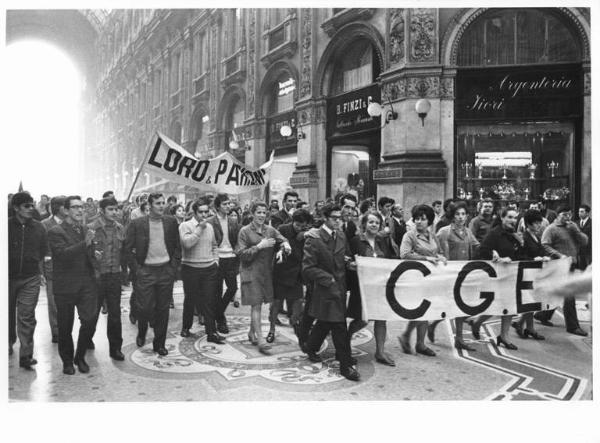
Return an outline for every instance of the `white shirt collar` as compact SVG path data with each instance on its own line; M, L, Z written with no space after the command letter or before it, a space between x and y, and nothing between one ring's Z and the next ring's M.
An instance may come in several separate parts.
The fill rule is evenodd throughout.
M328 226L325 225L327 224L323 224L322 227L328 234L330 236L332 236L333 232Z

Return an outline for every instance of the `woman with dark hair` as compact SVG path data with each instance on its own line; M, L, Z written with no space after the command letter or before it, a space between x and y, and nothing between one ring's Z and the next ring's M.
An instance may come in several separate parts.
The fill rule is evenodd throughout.
M173 215L176 219L179 225L180 224L184 221L185 221L186 211L183 205L181 204L177 204L171 208L170 211L171 215Z
M360 228L360 232L350 240L350 247L352 254L365 257L392 258L396 258L391 243L390 235L382 231L383 223L383 219L380 213L376 211L368 211L364 215L361 221ZM359 285L358 284L358 277L353 279L349 279L352 283L350 287L350 295L346 312L346 316L353 319L349 325L348 330L349 340L351 340L352 335L367 325L367 320L362 318L362 304ZM375 360L382 364L390 366L395 366L394 360L385 352L384 348L387 332L387 326L386 321L378 320L374 320L374 330L376 347L375 354ZM349 272L356 272L351 267Z
M540 211L531 209L526 211L523 218L524 220L525 231L523 233L524 247L526 255L531 259L535 261L549 261L551 258L546 255L546 251L541 242L541 233L543 230L543 217ZM518 322L513 322L512 325L515 329L519 337L524 339L530 337L536 340L543 340L546 338L536 332L534 325L534 312L527 312L523 314ZM525 323L525 329L522 328Z
M440 228L437 235L444 256L449 260L472 260L476 258L477 253L479 246L479 242L466 224L467 218L467 206L465 202L459 201L450 206L448 212L449 219L452 220L451 224ZM454 344L455 349L462 349L470 351L475 351L475 349L467 345L463 339L463 326L464 320L468 317L455 317L456 334ZM429 340L434 341L434 326L438 321L434 321L428 329Z
M516 232L518 215L517 210L511 207L507 207L502 210L499 225L491 229L487 236L483 240L480 247L480 258L483 260L492 260L497 263L509 263L515 260L526 260L528 259L524 246L524 241L522 236ZM501 315L501 332L496 341L498 346L503 345L508 349L517 351L518 347L508 341L508 335L511 325L511 321L514 315ZM483 322L491 316L480 316L477 321L472 323L473 333L475 338L479 338L479 328Z
M437 237L431 232L430 227L434 221L435 215L433 208L427 205L419 205L414 208L412 218L416 229L408 231L404 236L400 248L400 259L425 260L435 264L441 263L446 264L447 260L443 254ZM415 349L417 353L429 356L436 356L435 352L424 344L425 336L428 331L428 321L409 321L407 328L403 334L398 337L404 353L411 354L410 338L413 329L417 328L417 339Z
M286 238L274 228L265 224L268 208L267 204L261 201L255 201L251 206L252 221L241 229L238 235L238 241L235 252L240 258L240 273L242 304L251 306L251 324L248 338L251 343L258 346L261 353L268 355L271 346L266 343L261 331L261 308L263 303L273 303L273 260L276 249L280 249L286 254L291 253L291 248Z

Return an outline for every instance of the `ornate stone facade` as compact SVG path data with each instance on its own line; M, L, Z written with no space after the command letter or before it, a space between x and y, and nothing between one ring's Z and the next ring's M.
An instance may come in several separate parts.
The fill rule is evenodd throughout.
M410 62L433 62L436 58L436 46L437 30L436 10L432 9L418 8L410 11Z
M312 85L312 12L310 8L302 8L302 70L301 72L300 97L305 97L311 95Z
M391 9L389 16L389 59L390 65L401 63L405 61L405 28L404 9Z

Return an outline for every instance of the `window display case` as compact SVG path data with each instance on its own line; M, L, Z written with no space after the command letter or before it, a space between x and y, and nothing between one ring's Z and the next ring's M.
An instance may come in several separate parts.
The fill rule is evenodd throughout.
M573 175L571 159L573 158L573 128L571 124L553 123L532 123L515 125L466 125L457 128L455 175L456 179L456 197L471 202L473 207L481 198L490 198L503 207L510 201L517 201L521 207L530 201L546 200L548 207L553 208L570 201Z

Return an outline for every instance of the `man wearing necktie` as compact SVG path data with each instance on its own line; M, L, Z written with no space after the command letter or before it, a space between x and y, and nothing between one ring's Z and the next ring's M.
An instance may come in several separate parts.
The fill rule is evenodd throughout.
M48 241L52 251L53 265L54 293L57 310L58 332L58 350L63 363L63 373L70 375L75 373L73 364L77 365L80 372L85 373L89 372L89 367L85 359L85 354L94 332L97 307L97 290L94 271L92 264L91 247L95 232L82 226L83 218L83 202L79 196L70 196L65 198L64 207L67 211L67 216L62 224L52 227L48 232ZM74 353L72 334L75 307L77 308L80 324L77 347Z

